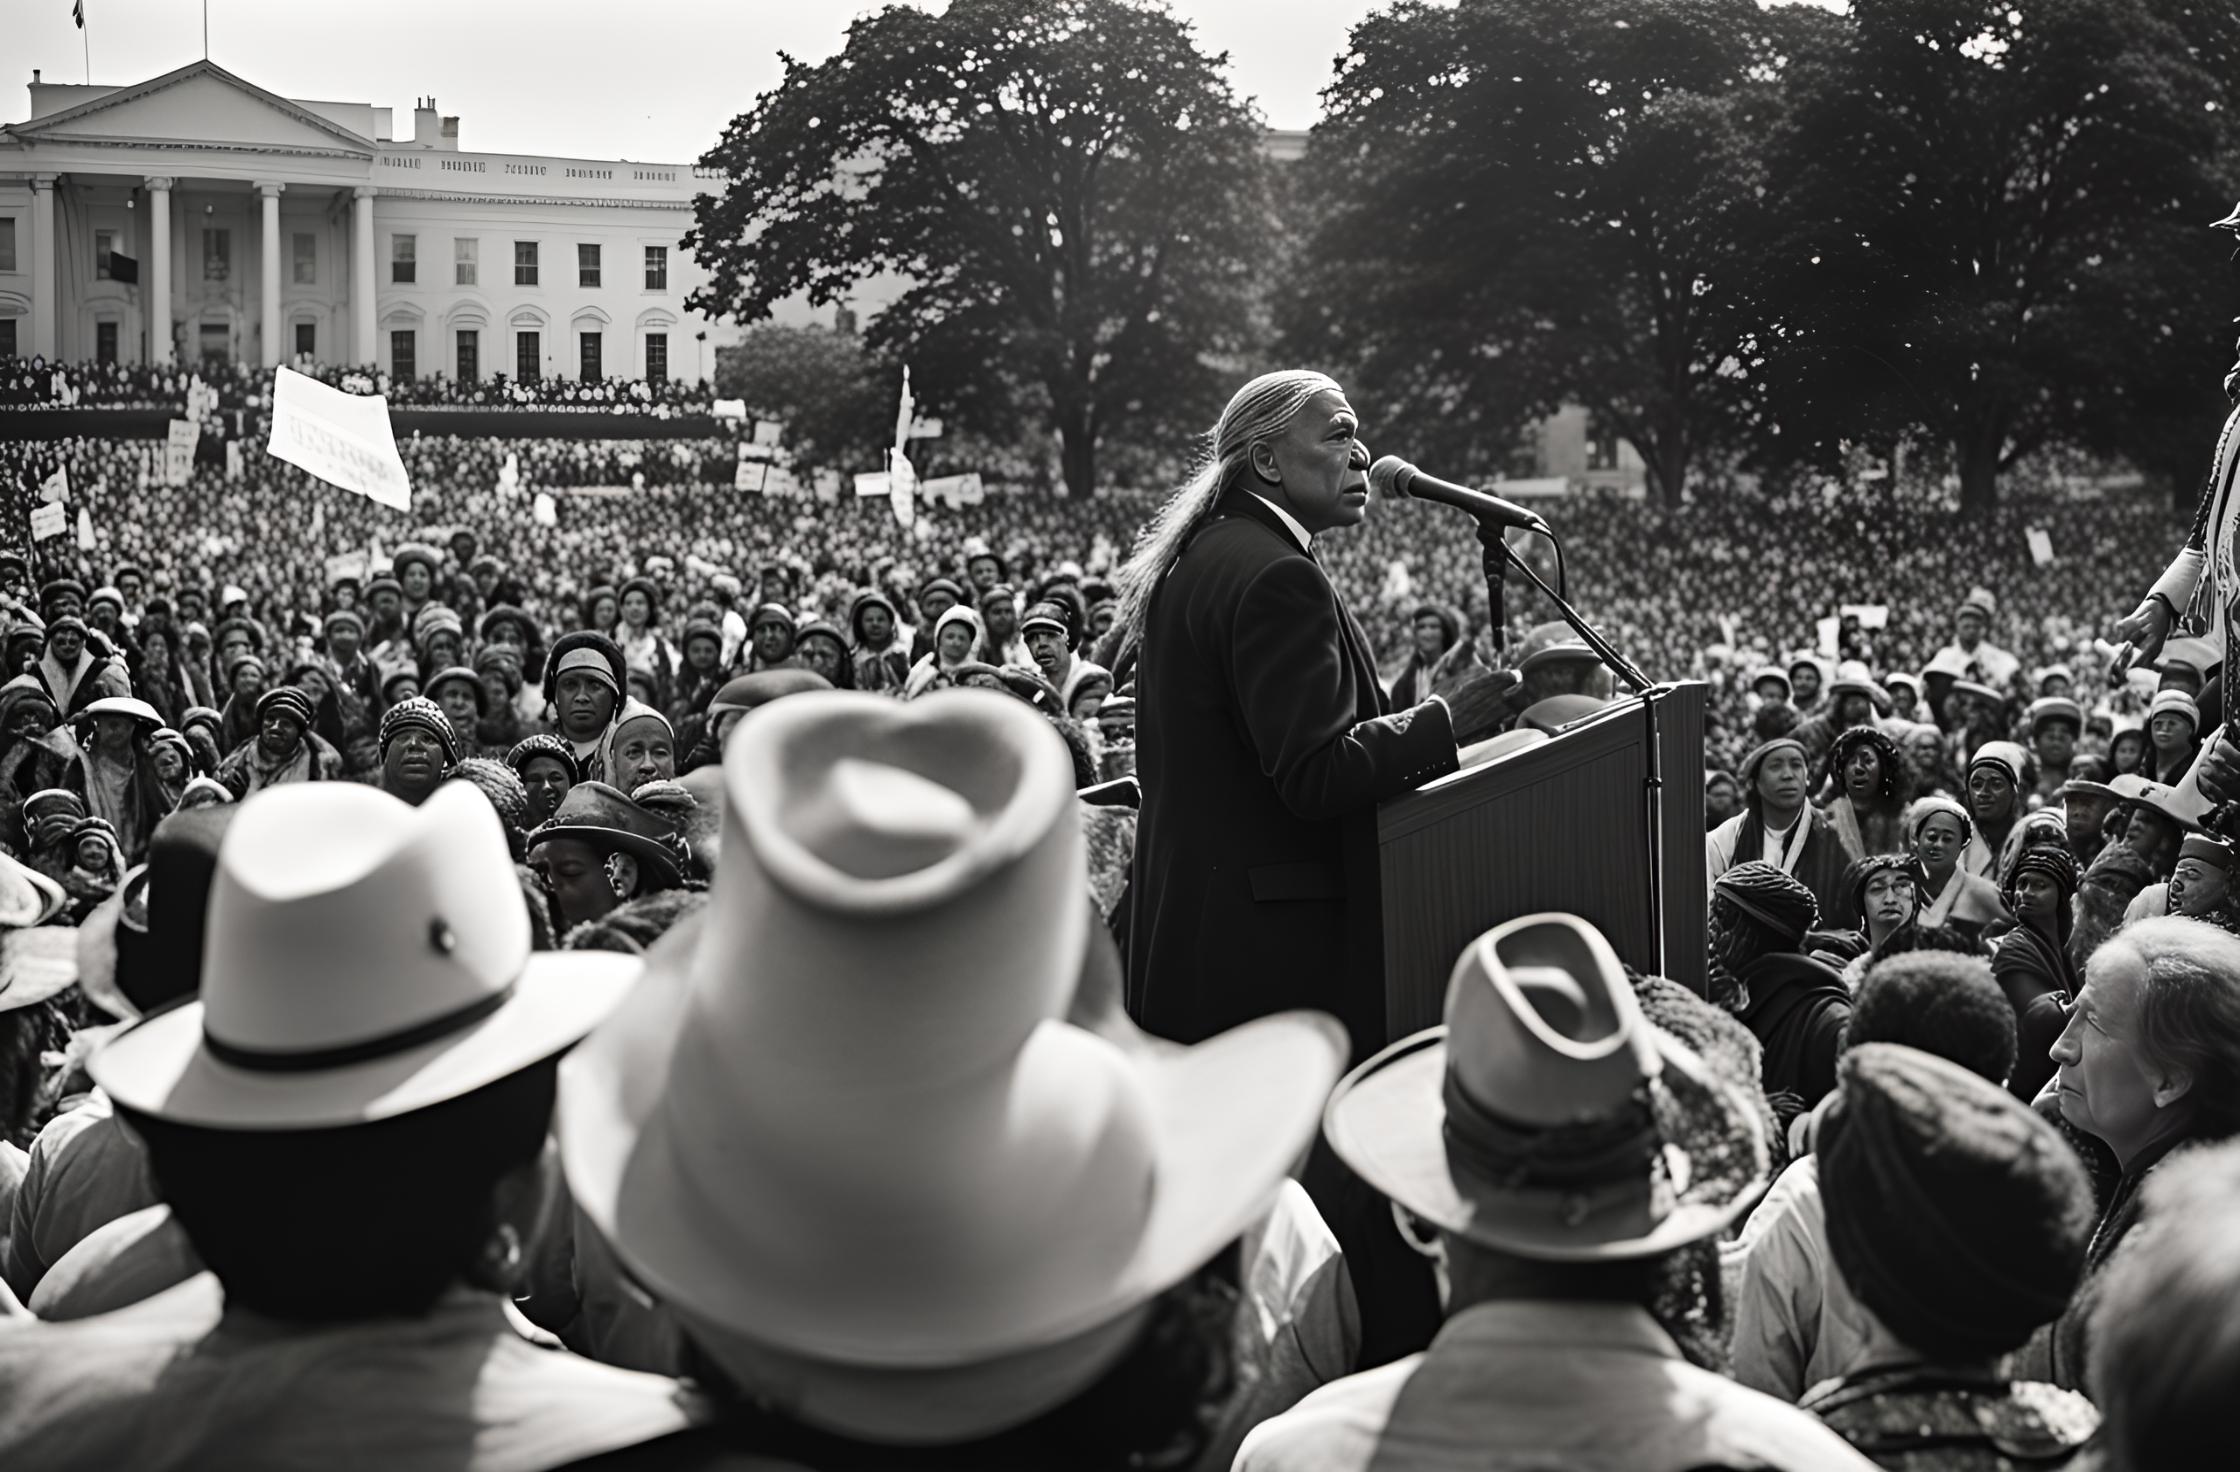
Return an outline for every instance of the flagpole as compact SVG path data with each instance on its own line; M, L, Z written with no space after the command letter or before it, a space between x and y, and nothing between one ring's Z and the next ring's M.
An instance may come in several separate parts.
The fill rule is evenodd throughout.
M84 60L86 85L90 85L90 35L84 21L82 0L79 11L79 22Z

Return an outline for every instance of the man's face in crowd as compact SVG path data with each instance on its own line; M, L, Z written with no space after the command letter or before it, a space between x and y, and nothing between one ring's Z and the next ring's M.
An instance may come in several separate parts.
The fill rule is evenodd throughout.
M2114 945L2098 951L2087 965L2086 981L2050 1054L2057 1064L2058 1097L2062 1114L2070 1123L2102 1140L2123 1156L2150 1136L2161 1108L2178 1101L2166 1073L2149 1058L2138 1040L2139 1014L2147 983L2145 965L2129 945Z
M109 845L99 834L88 834L77 842L75 849L75 858L78 867L90 873L98 873L106 871L110 864Z
M859 620L863 638L871 648L883 648L893 634L894 621L887 609L873 603L863 608Z
M1884 869L1873 874L1866 883L1863 896L1865 917L1878 935L1886 935L1912 920L1918 894L1913 878L1903 870Z
M1930 815L1918 828L1915 844L1916 856L1926 869L1941 870L1955 864L1965 842L1960 824L1948 811Z
M105 598L91 605L88 621L92 626L106 634L114 634L119 625L120 617L117 607Z
M486 601L490 598L498 580L499 574L495 568L486 566L477 570L474 575L474 581L479 594Z
M406 726L396 731L383 755L386 784L392 792L405 795L424 795L436 785L443 766L443 749L437 738L420 727Z
M2189 856L2180 859L2167 891L2170 913L2198 917L2208 915L2224 902L2231 890L2231 877L2225 869L2200 857Z
M1310 535L1339 526L1359 525L1366 517L1368 452L1357 437L1359 422L1343 393L1326 389L1307 401L1281 435L1253 447L1249 485L1262 493L1280 488L1280 498Z
M393 621L401 613L401 599L396 591L385 586L374 591L370 598L370 605L377 617L384 621Z
M336 586L332 594L333 606L338 609L355 609L358 603L360 595L358 587L354 583L345 582Z
M360 635L356 627L346 624L337 624L328 632L328 643L330 654L337 663L346 665L356 658L360 645Z
M427 642L428 658L431 666L438 669L450 667L460 663L462 659L462 644L460 636L446 629L441 629L430 636Z
M155 748L152 759L158 776L164 783L176 786L182 782L186 775L186 762L175 745L167 743Z
M475 687L463 679L455 677L443 682L435 692L435 698L455 727L462 730L471 729L478 715Z
M2158 870L2164 856L2176 843L2172 827L2157 814L2142 805L2134 804L2131 810L2123 838L2124 844Z
M472 561L475 549L475 539L470 535L461 532L450 539L450 546L455 561L463 566Z
M945 588L928 591L920 601L921 614L927 624L936 624L941 615L957 604L958 600Z
M1764 678L1755 683L1753 692L1763 704L1787 701L1789 692L1783 682L1770 678Z
M1706 791L1706 806L1707 826L1714 827L1730 819L1742 811L1742 800L1738 789L1732 781L1722 780L1709 784Z
M1979 765L1968 774L1967 783L1971 810L1979 822L2003 820L2011 814L2015 796L2015 787L2005 771Z
M1026 632L1025 640L1029 653L1046 676L1055 683L1066 669L1069 653L1064 635L1061 631L1039 625Z
M136 605L140 602L143 590L143 582L137 574L125 573L119 577L117 587L129 605Z
M1426 661L1434 660L1444 651L1445 631L1443 622L1435 616L1424 615L1416 617L1412 626L1412 640L1415 653Z
M276 709L267 713L261 721L259 743L266 756L275 758L284 757L293 751L302 738L303 728L293 715Z
M519 623L510 617L501 620L491 627L488 642L493 645L501 645L518 649L526 648L526 635Z
M1765 808L1786 812L1798 808L1805 801L1807 776L1806 763L1801 753L1785 748L1769 755L1761 764L1756 781L1756 788Z
M48 650L58 664L66 670L77 662L84 649L84 633L75 627L63 627L53 630L48 642Z
M996 584L1001 579L1002 571L998 560L991 556L982 555L971 558L967 565L968 575L976 590L983 592Z
M1915 692L1912 687L1904 684L1897 684L1890 689L1891 705L1894 716L1901 719L1912 719L1918 703Z
M103 754L113 758L124 758L133 751L137 722L129 716L105 714L95 717L95 745Z
M766 663L775 663L789 656L793 639L792 631L777 619L767 619L755 626L753 639L758 656Z
M2165 711L2154 716L2149 723L2149 734L2153 746L2160 752L2173 752L2182 750L2192 742L2193 724L2181 712Z
M1847 692L1838 702L1837 711L1838 724L1844 728L1867 725L1872 713L1872 701L1867 695Z
M1986 637L1988 630L1988 621L1981 611L1966 607L1958 612L1955 619L1956 644L1963 650L1971 649Z
M830 638L821 633L800 641L797 650L799 661L803 667L836 684L845 652Z
M970 625L960 622L954 622L942 628L937 637L938 649L943 662L952 664L966 660L972 652L973 635Z
M582 670L571 670L560 675L555 684L555 694L564 734L574 741L588 740L605 728L612 718L617 704L616 693L611 685Z
M607 858L586 842L571 838L553 838L537 846L529 862L544 881L562 927L568 928L606 915L622 901L616 890L616 879L621 878L626 889L635 887L636 864L628 855L616 856L616 876L610 876Z
M1800 709L1813 703L1820 693L1821 681L1817 668L1809 665L1800 665L1789 671L1794 701Z
M406 564L397 577L408 600L418 603L427 599L432 588L432 576L426 564L417 559Z
M626 793L647 782L673 780L675 775L673 737L652 720L639 719L626 723L615 744L615 756L621 780L616 783Z
M2042 768L2049 771L2065 771L2074 755L2077 736L2077 730L2066 720L2050 719L2040 725L2032 743Z
M2069 697L2073 690L2073 683L2069 677L2060 675L2051 675L2041 682L2040 695L2046 697Z
M526 762L521 776L528 793L528 808L532 826L550 818L573 784L568 771L557 759L539 756Z
M2089 843L2096 840L2114 803L2114 798L2084 792L2072 792L2063 799L2067 831L2073 844Z

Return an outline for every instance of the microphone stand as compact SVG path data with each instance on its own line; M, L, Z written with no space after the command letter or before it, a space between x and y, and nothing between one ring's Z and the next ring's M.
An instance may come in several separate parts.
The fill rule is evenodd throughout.
M1647 740L1647 768L1643 781L1644 814L1648 859L1648 910L1656 975L1668 976L1661 861L1663 854L1662 829L1664 783L1661 754L1661 725L1658 708L1661 691L1575 608L1509 547L1501 524L1489 518L1478 519L1496 648L1506 640L1501 624L1506 569L1513 566L1547 597L1568 625L1604 664L1636 691L1644 714ZM1544 523L1531 528L1559 546L1561 542Z

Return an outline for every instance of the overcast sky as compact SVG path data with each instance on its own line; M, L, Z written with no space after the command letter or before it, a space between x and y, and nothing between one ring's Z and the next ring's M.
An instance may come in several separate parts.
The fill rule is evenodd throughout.
M284 96L391 106L399 135L410 137L413 99L432 92L441 112L461 116L461 143L468 149L689 163L714 142L724 124L779 78L778 51L811 61L837 52L852 18L878 6L861 0L263 0L209 0L209 56L237 75ZM1173 0L1174 11L1195 23L1204 49L1229 53L1233 81L1277 127L1308 127L1319 113L1317 97L1353 24L1376 7L1374 0ZM115 86L155 76L203 56L202 7L193 0L86 0L92 81ZM88 72L68 0L0 0L0 122L27 117L29 72L37 66L49 81L83 82Z

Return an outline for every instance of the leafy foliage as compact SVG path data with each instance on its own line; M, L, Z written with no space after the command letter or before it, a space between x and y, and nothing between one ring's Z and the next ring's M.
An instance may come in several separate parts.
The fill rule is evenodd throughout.
M826 468L849 471L877 466L891 437L900 372L887 373L865 350L860 338L819 327L799 328L762 323L746 331L737 347L720 350L715 377L719 396L744 400L752 416L784 423L783 441L803 470Z
M842 53L817 66L784 57L784 81L733 122L702 162L729 175L724 192L697 200L698 225L688 238L710 275L693 306L753 321L798 292L828 304L875 276L901 277L901 297L865 325L872 352L911 365L923 408L994 436L1039 423L1059 435L1066 482L1078 494L1094 487L1099 440L1211 422L1224 390L1208 360L1239 346L1266 183L1258 118L1229 92L1216 59L1199 52L1188 27L1159 6L1122 0L958 0L939 16L895 5L855 21Z

